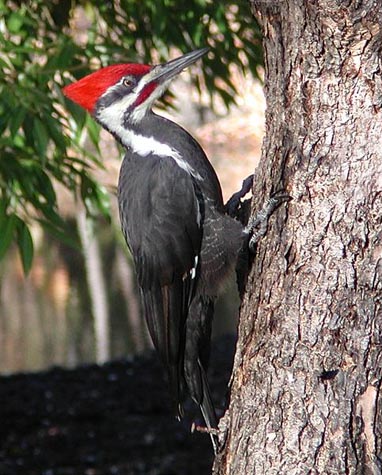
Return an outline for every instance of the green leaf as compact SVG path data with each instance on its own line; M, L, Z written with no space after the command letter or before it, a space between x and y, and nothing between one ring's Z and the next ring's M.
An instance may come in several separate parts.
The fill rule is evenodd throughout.
M24 222L20 220L18 224L17 241L18 246L22 262L24 273L26 276L29 272L32 264L34 252L34 249L32 237L28 227Z
M16 134L19 130L24 120L26 114L26 110L22 107L19 107L12 116L9 121L9 127L12 138L14 138Z
M108 194L106 188L95 183L94 191L94 195L96 200L97 207L106 218L110 218L111 209L109 192Z
M63 151L67 150L66 149L66 140L64 135L63 135L61 127L59 126L59 122L51 116L47 116L45 124L46 124L49 135L52 139L57 147Z
M46 127L45 126L40 119L36 118L35 117L33 127L33 134L37 151L40 157L45 160L46 158L46 151L49 138Z
M174 0L121 0L118 9L113 2L83 2L66 0L51 2L12 2L0 0L0 256L4 255L13 241L19 245L24 267L27 273L33 255L28 224L18 224L26 212L41 219L44 227L55 233L57 238L64 239L69 231L58 214L55 194L52 185L53 179L75 195L82 182L82 197L91 213L97 211L107 216L109 212L109 196L105 189L96 184L89 171L103 166L98 147L100 128L85 111L64 97L61 91L62 86L73 79L80 79L95 68L121 62L140 62L153 63L167 60L171 50L187 52L194 48L210 45L211 51L190 73L199 94L208 92L211 102L217 95L228 105L233 104L235 92L230 73L231 65L258 77L256 67L262 63L260 29L253 17L247 0L214 2L210 0L191 0L187 2ZM73 32L66 26L78 6L85 8L89 26L84 37L73 39ZM169 93L162 104L168 109L171 105ZM82 137L86 130L89 139L85 145ZM1 207L1 198L6 199L6 206Z
M43 219L39 219L37 220L40 224L47 232L60 241L65 244L79 251L81 248L77 235L76 237L73 233L72 234L69 228L64 228L56 226L51 220Z
M24 22L24 18L17 12L13 12L8 19L7 26L10 32L15 34L19 32Z
M0 260L3 258L14 238L14 233L17 221L17 217L13 214L9 215L3 215L0 219Z
M99 149L100 131L100 127L90 115L87 115L86 119L86 123L87 131L91 140L97 151L97 152L101 151Z
M71 101L65 98L65 107L70 113L72 115L77 127L77 133L79 136L85 124L86 120L87 112L82 109L82 108Z
M46 198L48 204L52 206L55 206L56 202L56 194L51 181L49 177L44 171L40 170L40 172L37 176L37 179L40 193Z

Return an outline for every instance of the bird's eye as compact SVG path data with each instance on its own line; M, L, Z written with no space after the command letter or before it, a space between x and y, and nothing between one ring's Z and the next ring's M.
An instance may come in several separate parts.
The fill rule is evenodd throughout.
M133 81L129 78L124 78L123 81L123 85L126 87L131 87L133 85Z

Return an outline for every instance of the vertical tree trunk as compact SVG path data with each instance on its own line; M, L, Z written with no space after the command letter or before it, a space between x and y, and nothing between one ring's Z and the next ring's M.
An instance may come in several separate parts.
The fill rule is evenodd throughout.
M147 348L151 347L151 340L147 330L146 323L140 313L140 309L139 300L136 289L134 287L134 281L132 265L127 260L125 252L121 248L121 247L117 245L115 261L116 271L125 301L126 302L129 328L131 332L131 340L133 344L133 353L141 353Z
M99 244L91 226L91 221L87 218L85 207L80 204L76 215L78 230L81 242L83 253L92 312L94 321L95 349L96 359L97 363L102 364L110 359L110 329L109 312L106 286L101 264L101 258Z
M270 194L277 189L286 189L294 199L279 209L271 219L268 234L259 245L247 285L247 292L242 304L232 385L230 406L220 426L224 430L225 446L215 463L215 473L227 475L256 474L382 474L382 393L381 389L382 339L382 117L381 33L382 1L295 0L260 1L252 0L251 5L263 28L266 72L265 85L267 102L266 129L262 160L255 176L255 212Z

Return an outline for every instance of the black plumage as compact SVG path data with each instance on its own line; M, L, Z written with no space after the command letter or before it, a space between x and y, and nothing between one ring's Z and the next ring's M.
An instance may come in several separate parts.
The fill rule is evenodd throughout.
M241 225L236 221L225 215L220 185L213 169L200 146L187 132L176 124L150 112L139 126L159 143L183 152L181 157L201 178L195 177L176 163L172 157L150 154L144 157L131 150L127 151L121 168L118 195L122 228L135 261L143 308L154 344L168 370L178 415L182 414L181 406L187 388L191 396L201 407L208 426L216 428L216 418L208 388L205 372L208 362L213 306L221 283L234 264L244 236Z
M120 173L118 197L122 229L135 263L143 309L153 342L168 372L178 417L182 417L182 404L187 393L199 404L208 429L216 428L217 420L206 377L214 303L221 284L235 264L237 255L247 234L241 224L225 214L220 184L214 170L201 147L182 127L152 112L151 107L155 100L162 95L172 79L184 69L206 53L208 49L194 51L162 65L121 64L106 67L64 88L64 93L92 113L96 120L120 142L126 150ZM217 443L215 436L210 433L216 451Z

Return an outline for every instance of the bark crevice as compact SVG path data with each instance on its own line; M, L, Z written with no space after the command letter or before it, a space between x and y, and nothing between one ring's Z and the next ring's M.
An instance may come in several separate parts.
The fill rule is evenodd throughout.
M262 25L265 51L266 135L263 145L263 158L255 174L254 186L255 208L277 189L283 188L294 198L272 216L267 236L259 243L242 303L237 350L234 366L231 403L226 418L227 436L225 450L215 465L215 473L224 474L370 474L381 474L382 420L381 408L382 326L382 154L381 143L382 131L381 30L382 6L377 2L339 2L331 0L305 1L284 0L280 2L251 1L252 7Z

